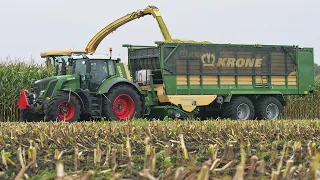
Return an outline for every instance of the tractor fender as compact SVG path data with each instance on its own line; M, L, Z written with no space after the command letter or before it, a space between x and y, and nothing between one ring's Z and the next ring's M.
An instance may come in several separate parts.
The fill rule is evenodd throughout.
M110 83L100 92L99 93L103 94L109 92L109 91L113 86L119 84L123 84L121 83L132 85L139 93L140 91L140 87L136 84L132 82L127 79L123 78L117 78Z
M82 111L85 109L84 103L82 99L79 95L80 94L76 94L78 93L71 91L73 90L67 89L62 89L61 91L69 94L69 93L75 96L80 102L80 104Z

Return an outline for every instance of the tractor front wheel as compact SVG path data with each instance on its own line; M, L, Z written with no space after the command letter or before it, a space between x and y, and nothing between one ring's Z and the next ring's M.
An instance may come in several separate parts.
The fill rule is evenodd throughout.
M68 122L72 122L77 120L80 119L81 109L80 111L81 108L78 101L74 95L66 93L60 93L51 99L45 112L46 114L47 119L52 120L59 120Z

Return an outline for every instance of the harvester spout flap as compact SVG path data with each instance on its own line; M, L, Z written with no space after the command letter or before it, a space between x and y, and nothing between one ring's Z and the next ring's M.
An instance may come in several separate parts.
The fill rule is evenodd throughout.
M20 96L19 100L18 101L17 105L19 109L26 109L30 107L30 104L28 103L27 96L27 90L22 90Z

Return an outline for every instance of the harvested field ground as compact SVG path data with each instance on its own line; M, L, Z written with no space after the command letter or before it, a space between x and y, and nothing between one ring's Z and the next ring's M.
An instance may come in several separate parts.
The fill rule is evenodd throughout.
M231 121L227 120L213 121L154 121L136 120L129 122L80 122L71 124L60 122L41 122L37 123L7 122L0 123L0 147L2 159L0 166L0 179L13 179L17 176L24 179L53 179L58 177L66 179L85 179L85 174L93 179L198 179L262 179L311 179L318 174L320 153L317 149L320 144L320 120L247 121Z

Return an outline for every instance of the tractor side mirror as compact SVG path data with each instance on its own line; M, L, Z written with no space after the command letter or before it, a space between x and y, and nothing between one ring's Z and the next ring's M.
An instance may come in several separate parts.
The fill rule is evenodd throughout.
M90 73L91 71L91 63L88 61L83 61L83 64L86 64L86 73Z
M70 57L69 57L67 62L66 65L69 66L73 66L73 59Z
M90 84L91 76L90 78L91 66L91 62L90 64L89 60L85 60L81 62L84 64L86 64L86 71L84 84L85 84L86 89L89 89L90 88Z
M66 75L66 64L65 60L62 60L61 74L64 75Z
M55 73L56 77L59 73L59 64L56 64Z

